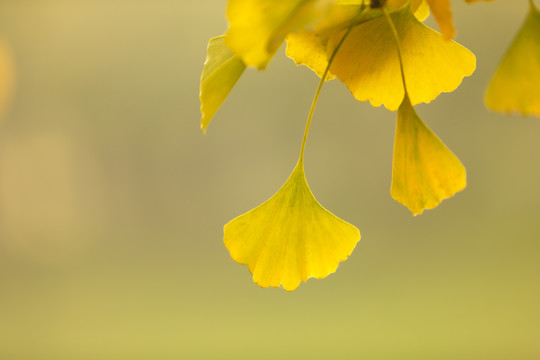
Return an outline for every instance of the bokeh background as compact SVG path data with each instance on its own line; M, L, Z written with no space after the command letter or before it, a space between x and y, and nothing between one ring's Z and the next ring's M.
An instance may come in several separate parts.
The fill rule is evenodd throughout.
M468 170L468 189L415 218L389 195L395 114L354 100L344 85L334 81L324 86L307 145L306 171L313 193L326 208L360 228L362 238L349 260L341 264L337 272L323 280L310 280L294 292L257 287L246 268L233 262L222 242L222 225L270 197L285 181L296 162L308 110L318 79L308 68L297 68L281 49L265 72L247 71L216 116L205 136L200 132L198 90L208 39L226 31L225 0L0 0L0 36L4 55L11 52L16 76L14 94L3 112L0 127L0 359L540 359L540 119L490 113L483 105L483 92L493 72L527 13L528 1L504 1L467 5L458 0L453 3L459 41L477 55L478 70L458 90L416 108L423 119L463 161Z

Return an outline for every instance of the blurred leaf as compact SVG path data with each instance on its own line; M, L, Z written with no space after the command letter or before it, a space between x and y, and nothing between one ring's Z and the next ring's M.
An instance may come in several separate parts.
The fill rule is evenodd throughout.
M503 112L518 112L524 115L532 114L540 117L540 13L530 0L530 10L528 16L523 25L501 62L493 77L487 90L485 100L487 107L493 110Z
M409 5L402 9L390 14L398 32L402 49L405 73L411 102L415 104L432 101L442 92L451 92L459 86L463 78L472 74L476 66L475 56L468 50L453 41L446 41L442 35L426 26L416 19ZM397 110L404 97L404 91L400 73L399 61L392 33L384 18L377 18L354 28L338 53L329 70L343 81L359 101L369 100L374 107L384 104L388 110ZM338 43L340 36L335 36L330 40L329 51Z
M15 65L13 57L12 50L7 41L0 38L0 117L3 115L6 109L9 105L14 93L15 87Z
M453 25L451 6L450 0L426 0L432 13L438 24L439 28L445 39L449 39L455 36L455 29Z
M230 51L225 44L223 36L213 38L208 42L207 57L201 77L200 91L201 111L202 115L201 122L201 127L205 132L208 125L212 118L240 77L245 69L245 65L240 58Z
M226 35L226 43L236 54L240 56L246 65L264 69L288 33L297 30L321 17L327 10L333 0L229 0L227 12L230 27Z
M460 161L444 144L423 122L418 116L406 95L398 111L394 148L391 194L394 199L406 206L415 215L421 214L426 209L434 208L443 200L452 196L466 187L466 170Z
M224 228L224 242L234 260L248 266L255 282L262 287L278 287L282 285L284 289L291 291L297 288L301 281L306 281L309 277L323 278L336 271L339 262L346 260L361 237L357 228L335 216L320 205L314 197L306 181L303 166L300 161L286 182L278 192L263 204L226 224Z

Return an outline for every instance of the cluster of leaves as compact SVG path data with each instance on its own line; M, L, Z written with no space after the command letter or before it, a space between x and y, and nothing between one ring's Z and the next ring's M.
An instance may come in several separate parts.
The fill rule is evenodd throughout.
M286 54L298 64L307 66L321 78L308 119L298 163L289 178L278 192L263 204L225 224L224 242L234 260L249 267L255 282L262 287L283 287L287 290L293 290L310 277L323 278L336 270L339 263L349 256L360 239L360 233L357 228L333 215L319 204L308 187L303 166L304 149L313 111L322 86L325 81L337 78L345 84L358 101L368 101L375 107L383 105L390 111L398 110L394 148L391 196L416 215L435 206L466 187L466 172L461 162L425 124L416 113L413 106L422 102L429 103L441 93L454 91L466 77L475 71L476 59L470 51L453 41L454 30L449 0L228 0L227 14L230 26L225 35L211 39L201 80L201 128L205 131L211 119L247 67L265 68L283 42L287 43ZM495 74L486 94L486 105L495 110L540 115L540 14L530 0L530 14ZM422 22L432 12L442 33L429 28Z

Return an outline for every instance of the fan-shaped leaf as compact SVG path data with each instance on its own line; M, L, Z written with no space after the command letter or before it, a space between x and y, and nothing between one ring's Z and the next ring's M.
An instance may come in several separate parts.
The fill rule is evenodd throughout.
M306 281L309 277L322 278L336 271L338 264L349 256L360 238L360 234L357 228L338 218L320 205L314 197L306 182L303 165L299 163L286 182L278 192L263 204L226 224L224 228L224 242L234 260L242 264L247 264L255 282L262 287L278 287L282 285L284 289L291 291L297 288L301 281Z
M426 209L434 208L443 200L452 196L466 187L466 170L460 161L444 144L423 122L416 113L407 97L405 97L398 111L394 148L391 194L394 199L406 206L415 215L421 214Z
M345 41L329 70L346 84L355 97L361 101L369 100L374 107L384 104L388 110L397 110L404 97L404 93L395 41L385 18L377 18L354 28ZM457 88L464 77L472 74L475 69L475 57L470 51L453 41L446 41L442 35L426 26L416 19L408 5L402 9L391 14L399 36L403 55L404 68L410 99L413 104L432 101L442 92L450 92ZM340 39L341 33L330 40L328 50L332 50Z

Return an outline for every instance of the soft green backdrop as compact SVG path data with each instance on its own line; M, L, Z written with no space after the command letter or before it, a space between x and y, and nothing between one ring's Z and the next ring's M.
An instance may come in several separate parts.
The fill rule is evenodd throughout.
M424 120L462 160L468 169L468 189L417 218L389 197L395 114L356 102L344 86L333 80L323 90L307 145L306 172L314 194L326 208L359 227L363 236L349 260L325 280L311 280L290 294L281 289L262 289L253 283L246 267L233 263L222 243L222 225L265 200L282 185L296 162L307 113L318 79L307 68L297 68L281 49L265 72L247 71L213 121L205 137L199 129L198 83L208 39L226 30L225 0L0 0L0 34L12 44L17 64L17 96L0 124L0 359L540 359L540 119L493 114L483 107L483 90L527 12L527 0L468 5L453 1L459 41L477 55L478 71L457 90L417 109Z

